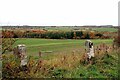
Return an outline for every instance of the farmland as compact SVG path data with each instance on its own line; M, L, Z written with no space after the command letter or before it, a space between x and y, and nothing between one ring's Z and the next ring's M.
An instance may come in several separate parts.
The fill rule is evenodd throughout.
M55 30L64 31L77 30L85 30L87 29L83 27L76 28L78 27L75 28L73 27L74 28L64 27L62 28L44 28L47 30ZM103 28L87 28L88 29L95 30L93 31L103 32L107 31L112 32L116 32L118 30L115 28L107 28L101 27Z
M90 28L82 27L43 27L39 28L34 27L36 28L18 28L3 30L3 41L2 46L5 51L2 55L3 59L2 60L2 64L3 68L2 69L2 73L4 78L32 78L117 78L118 74L118 69L117 71L118 63L117 65L118 59L119 48L113 48L113 41L114 39L117 35L117 28L100 28L94 27ZM28 66L25 68L20 66L20 59L13 54L14 48L20 44L24 44L26 47L26 51L28 62L26 66ZM95 56L90 62L85 60L85 41L88 40L88 39L92 41L94 45ZM104 47L100 47L104 45Z
M27 53L29 58L30 55L31 57L28 64L30 65L29 67L31 71L28 73L27 74L23 71L17 74L16 71L19 69L17 69L13 72L9 72L9 70L5 71L9 73L9 74L14 73L13 77L14 76L26 77L43 78L52 78L50 77L57 78L63 78L61 77L68 78L90 78L88 77L97 78L115 78L118 76L117 69L117 63L118 59L116 51L110 51L108 55L104 53L99 54L95 53L96 57L95 58L95 63L93 64L81 63L80 60L82 60L82 55L85 53L84 48L84 44L85 40L72 40L70 39L66 40L48 39L34 39L30 38L24 39L25 38L20 38L15 42L14 47L19 44L25 44L27 48ZM8 62L11 64L11 69L12 67L14 70L15 64L17 67L18 63L18 62L16 63L16 60L12 54L7 54L9 55L3 55L4 60L3 61L4 66L8 64ZM94 40L93 38L92 42L93 41L95 46L94 47L103 43L104 43L109 46L111 46L113 40L111 39L100 39ZM39 51L43 52L42 53L42 57L40 59L38 54ZM41 60L42 58L42 62L43 63L39 64L39 67L34 65L38 65L39 61L39 59ZM34 66L35 67L30 67L30 66ZM3 74L6 74L4 71ZM33 72L36 71L37 69L37 72ZM8 58L8 61L5 61L7 60ZM12 58L12 62L11 60ZM6 70L5 68L4 70ZM42 68L39 68L40 67Z
M27 52L29 55L33 55L33 54L37 56L38 56L38 52L41 51L44 55L44 53L46 54L47 52L49 57L49 54L58 53L62 53L60 52L66 53L70 53L74 50L80 50L85 51L81 49L84 49L84 44L85 40L70 40L72 39L64 40L50 39L35 39L29 38L23 39L25 38L21 39L22 38L18 39L14 45L15 46L17 46L19 44L25 44L27 47ZM103 39L99 39L97 40L91 40L95 43L93 44L96 45L103 43L106 43L111 45L112 41L112 39L105 39L101 40Z
M23 26L24 27L20 26L14 26L16 27L11 26L7 27L6 26L1 28L6 29L17 29L15 30L20 29L41 29L51 31L65 31L78 30L90 30L88 29L97 31L101 32L105 31L106 32L107 31L112 32L116 32L117 31L117 27L112 26L114 27L107 27L101 26L103 27L95 26L97 27L92 26L94 27L90 26L86 27L82 26L25 26L27 27ZM17 28L18 27L20 28Z

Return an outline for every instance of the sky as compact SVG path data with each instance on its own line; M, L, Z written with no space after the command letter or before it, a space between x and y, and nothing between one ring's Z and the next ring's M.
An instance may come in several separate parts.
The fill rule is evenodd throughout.
M0 26L5 25L22 25L39 26L74 26L91 25L112 25L117 26L118 24L118 3L120 0L0 0Z

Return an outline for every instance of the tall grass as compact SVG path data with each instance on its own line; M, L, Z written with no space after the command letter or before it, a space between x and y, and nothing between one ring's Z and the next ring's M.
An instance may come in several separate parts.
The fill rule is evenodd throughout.
M15 58L13 54L3 54L3 66L2 73L4 78L26 78L24 77L31 78L52 78L50 77L59 78L117 78L118 74L118 69L117 71L118 63L118 53L120 53L115 51L111 51L108 53L103 53L98 56L94 56L96 57L92 60L92 63L86 62L87 63L82 63L81 60L85 61L84 60L84 58L82 57L84 53L82 54L79 53L79 51L75 50L68 54L66 53L62 54L64 53L53 55L55 56L50 59L46 60L41 57L34 59L34 57L30 56L28 58L28 65L23 67L19 66L20 62L19 59Z

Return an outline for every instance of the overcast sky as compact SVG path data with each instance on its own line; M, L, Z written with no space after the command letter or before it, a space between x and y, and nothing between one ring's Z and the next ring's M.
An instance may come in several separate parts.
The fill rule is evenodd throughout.
M118 1L120 1L120 0L0 0L0 25L32 25L49 26L70 26L93 25L113 25L117 26L118 24Z

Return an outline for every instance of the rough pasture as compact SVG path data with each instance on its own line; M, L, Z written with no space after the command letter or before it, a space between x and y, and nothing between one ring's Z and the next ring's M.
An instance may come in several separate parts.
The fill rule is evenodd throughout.
M115 77L115 79L118 75L117 70L117 63L118 59L117 55L118 53L111 50L106 55L106 51L103 51L105 50L99 52L100 54L95 55L95 59L94 59L92 64L87 63L89 62L84 61L83 55L84 51L84 44L85 40L59 40L33 39L29 39L23 40L25 39L21 39L17 41L14 46L21 43L21 40L25 45L25 42L28 49L32 49L31 52L27 52L27 53L32 56L29 58L28 65L27 63L28 68L26 72L23 70L18 70L21 68L17 67L16 69L15 65L18 66L19 64L15 58L14 60L14 56L10 54L6 55L3 55L3 71L4 77L11 77L10 75L12 74L12 77L17 77L40 78L52 78L50 77L65 78L111 78ZM103 44L104 42L106 47L107 46L112 47L112 40L102 39L104 40L93 40L91 41L95 44L95 50L97 46L101 49L103 48ZM36 50L36 54L33 50L35 46L36 48L39 46L44 47L40 50L42 50L45 48L46 51L43 51L42 54L39 53L40 49L37 49ZM50 50L55 50L56 48L56 52L52 51L50 53ZM36 43L31 43L34 41ZM63 45L68 45L66 46ZM70 47L73 46L72 48ZM5 73L10 73L8 74ZM46 49L45 47L46 45ZM8 69L9 67L9 71ZM72 45L73 44L75 45ZM30 48L31 47L33 48ZM53 48L50 48L51 47ZM58 48L60 49L57 49ZM60 54L57 54L58 53ZM8 76L5 76L6 75Z
M8 77L15 78L19 78L23 77L32 78L49 78L53 77L62 78L100 78L117 78L118 74L117 68L118 66L118 54L119 52L117 50L113 50L112 45L113 40L111 39L92 39L90 40L94 43L95 53L95 59L94 57L92 61L91 59L91 63L85 61L84 55L85 51L85 47L84 45L86 40L80 39L49 39L31 38L18 38L14 45L11 45L14 47L18 45L19 44L25 44L27 48L28 61L26 69L20 66L20 62L18 58L14 58L16 57L10 52L9 51L2 55L2 62L0 65L0 67L2 63L2 73L4 78L10 78ZM101 30L97 30L101 32L109 29L103 29L100 31ZM63 31L69 29L62 29ZM114 32L114 31L115 30L111 31Z

